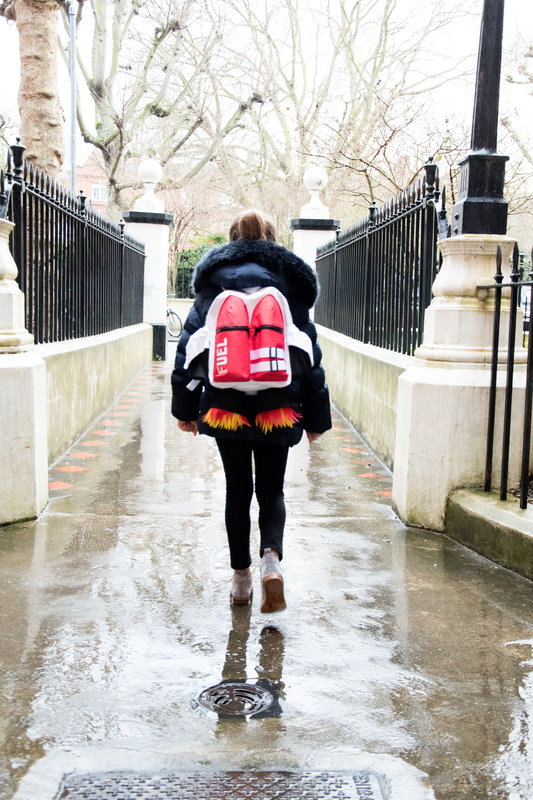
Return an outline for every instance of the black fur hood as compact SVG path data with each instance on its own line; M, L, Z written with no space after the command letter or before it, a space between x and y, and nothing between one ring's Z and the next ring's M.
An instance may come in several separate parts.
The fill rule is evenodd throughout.
M194 270L192 281L193 288L196 294L212 285L211 279L220 268L240 264L253 263L265 268L279 279L280 283L287 287L286 292L299 298L309 308L313 307L318 294L318 283L316 274L310 266L294 253L271 241L241 239L209 250L200 260Z

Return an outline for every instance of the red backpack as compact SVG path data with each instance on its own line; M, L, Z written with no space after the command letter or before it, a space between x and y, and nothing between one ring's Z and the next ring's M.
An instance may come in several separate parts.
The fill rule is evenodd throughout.
M313 352L311 339L293 323L287 298L275 287L266 287L250 292L227 290L216 296L207 314L205 325L191 336L187 344L185 368L203 351L208 350L208 379L215 388L234 388L249 394L254 394L263 389L288 386L292 379L289 347L295 346L303 350L313 365Z

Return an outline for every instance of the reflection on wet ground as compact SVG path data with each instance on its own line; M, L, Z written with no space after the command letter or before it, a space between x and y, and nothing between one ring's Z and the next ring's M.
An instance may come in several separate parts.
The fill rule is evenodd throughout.
M12 798L22 777L44 781L38 797L54 796L43 784L55 764L80 769L91 757L108 768L149 769L154 762L190 769L344 769L370 754L384 759L392 776L398 764L426 773L437 800L525 799L533 796L532 705L533 585L440 536L403 527L390 508L391 475L338 414L335 429L310 448L304 442L291 452L286 490L288 514L284 568L289 609L279 615L261 615L258 604L234 610L229 605L229 572L223 520L224 481L213 440L180 434L169 412L169 365L154 365L129 388L115 405L50 472L50 506L38 521L0 529L1 584L0 799ZM275 706L263 714L233 720L199 707L195 700L204 688L227 681L262 681L276 693Z

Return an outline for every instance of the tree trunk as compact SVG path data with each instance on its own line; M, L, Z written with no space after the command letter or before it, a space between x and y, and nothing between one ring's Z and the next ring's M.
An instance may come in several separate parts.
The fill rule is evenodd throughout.
M21 142L26 146L26 158L34 164L54 177L58 176L63 162L63 112L59 101L57 85L57 35L56 31L58 0L16 0L15 5L16 22L19 35L21 72L18 102L21 122L20 129Z

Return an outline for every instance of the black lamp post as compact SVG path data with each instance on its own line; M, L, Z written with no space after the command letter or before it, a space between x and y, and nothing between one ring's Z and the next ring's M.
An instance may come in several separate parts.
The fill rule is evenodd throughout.
M452 235L470 233L505 234L507 229L507 204L503 198L506 156L497 154L497 142L503 25L504 0L484 0L484 5L479 47L471 142L471 151L461 163L459 194L458 203L453 207Z

